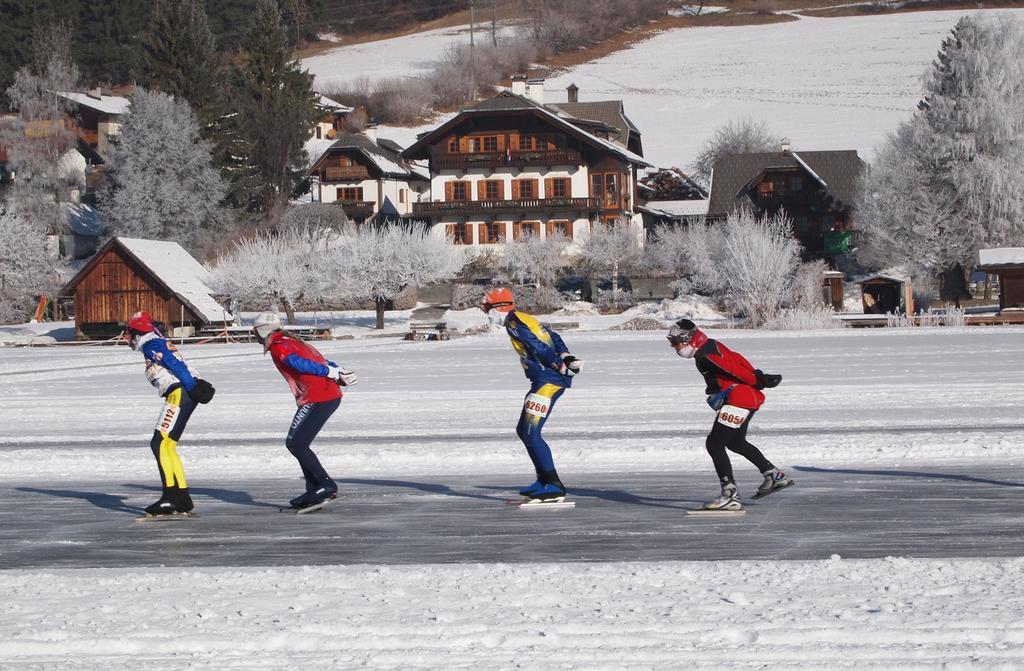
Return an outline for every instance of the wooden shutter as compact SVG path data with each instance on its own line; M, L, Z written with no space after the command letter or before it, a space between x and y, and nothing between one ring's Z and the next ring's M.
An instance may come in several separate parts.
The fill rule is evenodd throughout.
M445 201L449 202L453 201L453 182L449 181L445 183Z
M512 226L513 230L513 240L518 240L521 236L521 230L522 226L521 222L513 222Z
M504 184L504 180L499 180L501 181L497 181L497 200L505 200Z
M477 191L476 200L486 200L486 185L485 187L486 180L480 180L476 182Z
M519 200L521 196L520 195L520 180L512 180L511 185L511 200Z
M487 226L484 222L477 225L478 236L477 237L478 243L482 243L489 242L487 235Z
M539 198L539 181L536 179L530 179L525 181L531 182L532 188L532 192L531 199L535 199Z
M554 182L554 178L545 178L545 191L544 198L553 198L553 193L554 188L553 186Z

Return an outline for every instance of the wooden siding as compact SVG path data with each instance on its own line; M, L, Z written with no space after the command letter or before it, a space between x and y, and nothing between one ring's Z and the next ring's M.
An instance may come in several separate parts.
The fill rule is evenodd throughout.
M75 287L75 309L76 331L87 334L100 332L94 325L123 324L135 311L146 310L155 321L163 324L168 328L179 325L182 317L182 305L171 292L117 247L113 246L104 252ZM187 324L203 321L188 308L184 306L184 319Z

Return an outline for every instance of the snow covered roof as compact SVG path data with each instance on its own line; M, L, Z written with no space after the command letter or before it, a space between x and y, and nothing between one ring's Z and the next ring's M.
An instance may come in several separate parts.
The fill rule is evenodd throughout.
M103 113L120 115L125 114L129 111L130 105L130 99L118 96L100 95L98 98L86 93L72 92L62 92L58 91L57 95L83 106L91 108Z
M347 113L352 112L354 108L333 100L321 94L317 94L319 106L330 110L333 112Z
M1007 247L1005 248L999 248L981 249L978 251L979 267L985 267L1015 265L1024 265L1024 247Z
M229 313L212 297L214 282L210 272L176 242L117 237L116 241L142 265L161 281L185 304L207 322L233 321L234 317Z
M321 160L330 153L346 150L354 150L361 154L384 175L405 178L427 180L427 176L412 167L404 163L399 152L393 148L399 146L395 143L383 140L377 141L363 133L342 133L326 148L321 150L319 156L312 166L311 171L316 169ZM307 142L307 149L311 146Z
M708 210L709 199L699 199L697 200L652 200L647 203L648 208L659 210L675 216L695 216L706 215Z

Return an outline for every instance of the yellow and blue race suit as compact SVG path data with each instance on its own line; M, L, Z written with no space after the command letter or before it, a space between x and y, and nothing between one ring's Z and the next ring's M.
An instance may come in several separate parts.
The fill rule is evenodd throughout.
M572 377L566 375L562 359L569 351L562 339L556 332L544 326L533 316L514 309L507 314L504 325L515 350L519 355L524 372L531 383L517 427L517 434L524 444L536 470L539 481L561 485L556 472L550 448L542 436L542 429L557 400L572 383Z

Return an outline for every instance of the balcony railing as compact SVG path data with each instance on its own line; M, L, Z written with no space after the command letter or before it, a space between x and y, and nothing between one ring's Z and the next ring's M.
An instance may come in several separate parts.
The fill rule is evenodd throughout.
M559 212L598 212L601 207L601 198L557 198L537 199L429 202L413 203L413 214L433 216L456 213L463 214L495 214Z
M336 200L335 204L342 206L348 216L368 216L372 215L375 207L375 201Z
M432 170L456 169L512 167L521 168L528 166L581 165L582 159L579 151L566 149L562 150L518 151L507 154L505 152L489 153L455 154L442 154L432 157Z
M324 182L330 182L368 179L368 169L364 166L334 166L324 168Z

